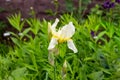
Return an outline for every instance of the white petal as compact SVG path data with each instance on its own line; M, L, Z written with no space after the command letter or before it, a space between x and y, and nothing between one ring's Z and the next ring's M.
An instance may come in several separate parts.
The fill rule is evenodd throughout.
M75 32L75 28L72 22L68 22L70 23L64 26L63 27L61 30L61 37L66 38L71 38Z
M77 53L78 51L73 42L74 41L70 39L70 40L67 41L67 44L68 48L74 51L74 53Z
M59 19L57 17L55 21L52 25L51 28L51 30L53 33L56 32L56 27L59 21Z
M24 34L22 33L18 33L19 36L22 36Z
M2 35L5 37L10 36L10 32L7 32Z
M97 36L92 37L95 39L96 39L99 37Z
M49 44L48 49L48 50L52 50L55 46L57 43L58 45L57 39L56 38L52 38Z

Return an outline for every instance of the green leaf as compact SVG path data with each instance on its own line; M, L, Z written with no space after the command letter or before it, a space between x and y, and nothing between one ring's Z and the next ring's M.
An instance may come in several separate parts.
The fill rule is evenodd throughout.
M24 36L27 36L27 34L30 30L30 28L26 28L22 33L22 35L20 35L21 40Z
M20 26L21 18L21 14L19 13L20 14L15 14L7 18L10 24L16 29L20 32L21 32L24 22L23 21L21 25Z
M40 21L39 20L35 18L34 19L30 18L32 19L26 20L27 22L30 26L31 30L35 35L39 33L38 32L40 29Z
M22 68L18 68L13 71L12 72L11 74L14 79L17 80L25 80L24 77L26 76L27 72L26 73L27 69L24 67Z
M104 37L102 36L106 34L106 31L104 31L100 32L97 36L96 41L95 39L96 43L100 38Z
M99 72L94 72L88 75L88 77L92 80L103 80L104 78L103 72L101 71L97 71Z
M36 71L35 67L33 65L25 64L24 65L25 67L31 70Z
M21 47L20 42L21 41L16 38L12 37L11 38L11 39L14 43L16 45L19 47Z

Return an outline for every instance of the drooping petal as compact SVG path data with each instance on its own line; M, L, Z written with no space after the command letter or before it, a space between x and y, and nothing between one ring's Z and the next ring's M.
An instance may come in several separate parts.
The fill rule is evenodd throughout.
M70 40L67 41L67 45L69 49L73 50L74 53L77 53L78 51L73 42L74 41L70 39Z
M57 43L58 45L57 39L56 38L52 38L49 44L48 49L48 50L52 50L55 46Z
M61 37L66 38L71 38L75 32L75 28L72 22L68 22L70 23L64 26L63 27L61 30Z
M51 27L51 31L54 35L54 32L56 32L56 27L59 21L59 19L57 17L55 21L52 25Z

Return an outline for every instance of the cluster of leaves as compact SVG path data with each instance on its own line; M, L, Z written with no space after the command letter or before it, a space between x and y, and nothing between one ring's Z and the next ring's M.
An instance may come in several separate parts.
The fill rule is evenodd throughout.
M49 56L50 54L48 50L47 49L50 39L50 37L48 33L48 23L46 20L40 21L39 20L35 18L25 19L21 21L21 14L17 14L10 16L8 19L10 23L21 35L19 35L13 32L11 32L12 35L11 40L15 43L14 48L10 48L10 51L5 55L0 55L0 79L3 80L3 79L8 80L60 80L110 80L116 80L120 79L119 75L120 71L120 62L119 64L120 56L120 43L119 45L120 39L120 25L118 22L117 24L108 20L108 21L101 17L96 15L89 15L85 22L81 24L79 24L77 20L70 15L66 14L62 16L61 16L59 25L62 26L66 24L71 21L72 21L76 29L75 35L73 36L73 40L79 52L75 54L70 50L66 47L66 43L61 43L63 44L58 45L59 50L59 54L55 55ZM51 65L49 58L52 58L51 57L55 58L55 64ZM29 26L28 28L24 28L24 26L26 22ZM64 61L66 61L66 66L62 66L64 65ZM51 53L54 54L56 53L56 50ZM24 39L27 38L27 40Z

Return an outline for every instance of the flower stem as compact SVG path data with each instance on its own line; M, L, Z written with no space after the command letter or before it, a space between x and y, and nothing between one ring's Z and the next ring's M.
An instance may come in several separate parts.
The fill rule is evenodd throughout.
M54 63L54 80L56 80L56 58L55 56Z

